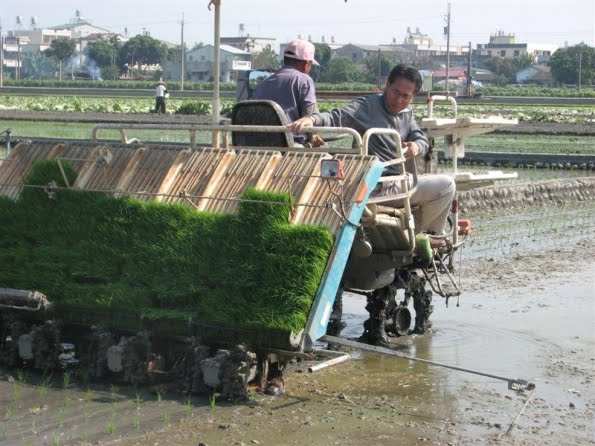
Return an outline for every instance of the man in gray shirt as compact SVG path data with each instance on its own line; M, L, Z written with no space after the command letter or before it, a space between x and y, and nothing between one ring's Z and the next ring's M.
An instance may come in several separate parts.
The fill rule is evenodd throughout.
M397 65L391 70L383 93L357 99L344 107L327 113L317 113L294 121L290 126L293 132L299 132L308 127L351 127L363 135L369 128L385 128L394 129L400 134L404 155L409 158L426 155L429 145L428 140L414 118L410 105L415 95L421 88L422 80L418 70L402 65ZM425 231L442 235L456 188L454 181L449 175L421 175L410 200L412 206L419 206L421 214L415 223L417 232ZM370 343L380 345L386 344L388 340L385 330L385 312L387 301L379 294L375 299L369 300L367 308L370 314L367 327L362 338ZM396 159L395 141L391 135L374 135L369 139L368 152L384 162ZM337 336L343 326L341 322L341 299L338 295L333 306L333 314L326 332ZM401 192L400 181L381 182L372 192L370 196L391 196ZM381 204L396 207L402 207L402 200L393 200ZM398 173L394 166L389 166L383 174L387 175Z
M284 50L284 61L282 67L259 84L253 94L253 99L262 99L271 100L279 104L284 111L290 123L301 117L308 116L315 112L318 112L318 108L313 79L309 75L313 66L319 63L314 59L315 49L313 44L305 40L297 39L288 43ZM303 145L308 141L304 133L295 133L294 138L295 142ZM318 140L318 136L314 135L313 139Z
M397 65L391 70L383 93L357 99L344 107L327 113L315 113L310 116L300 118L291 124L292 131L300 133L305 127L351 127L363 135L369 128L391 128L399 132L405 156L409 158L426 155L429 145L427 138L415 120L410 105L415 95L421 88L422 80L418 71L411 67ZM450 176L433 174L419 176L417 186L411 197L411 205L421 207L421 217L416 223L417 232L426 231L442 235L456 188L454 181ZM397 158L393 137L389 135L373 135L369 142L368 152L384 162ZM400 182L385 182L372 191L372 196L388 196L400 193ZM393 165L386 169L385 175L392 175L398 173ZM395 201L382 203L389 206L400 207L403 201Z

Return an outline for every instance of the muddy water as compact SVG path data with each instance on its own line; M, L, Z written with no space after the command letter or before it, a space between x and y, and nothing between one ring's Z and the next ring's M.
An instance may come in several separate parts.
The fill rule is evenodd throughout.
M437 299L432 334L393 339L393 348L408 355L511 378L523 378L536 384L536 389L516 425L508 435L504 435L530 394L507 391L507 382L390 357L352 351L353 360L309 375L306 363L296 364L286 378L286 395L273 397L255 394L250 404L217 403L211 406L206 399L185 400L183 396L163 390L160 394L144 389L105 387L69 383L64 390L64 376L54 376L50 381L34 375L5 374L0 384L0 444L15 445L108 444L131 445L250 445L360 445L364 444L395 445L427 444L438 445L503 444L526 445L595 445L595 388L595 263L581 261L569 275L550 263L552 274L536 283L524 280L517 286L494 287L494 273L490 280L483 267L477 269L490 293L473 286L456 307L454 300L448 309ZM353 295L345 297L345 314L349 325L343 334L348 337L358 337L365 316L363 298ZM527 270L534 268L526 258Z
M394 340L404 354L512 379L520 378L536 384L536 388L528 406L511 436L511 441L539 444L535 435L548 435L562 440L562 444L595 444L595 390L592 385L595 377L595 266L567 277L568 282L555 285L544 283L539 287L523 289L519 300L519 289L497 290L487 293L471 293L462 298L459 307L437 304L433 315L434 327L432 334ZM464 437L486 440L499 438L522 407L521 399L525 397L506 390L507 383L482 376L436 368L431 372L438 384L436 388L443 397L456 399L460 433ZM350 315L349 335L355 336L361 332L359 323L366 317L361 310L362 298L355 296L346 299L346 308ZM563 432L570 426L576 428L574 440L566 443ZM463 411L471 407L478 413L465 415ZM475 393L485 400L479 404ZM498 407L503 409L502 413L495 412Z
M595 445L595 259L589 238L581 244L567 244L555 249L480 258L464 263L461 270L464 292L458 308L453 298L448 308L436 297L432 334L392 339L393 347L404 354L509 378L521 378L537 384L533 394L508 391L506 382L396 358L351 351L353 360L313 374L306 372L310 363L296 364L286 376L286 395L275 397L253 394L249 404L210 403L207 398L187 398L173 391L100 386L68 379L57 373L51 377L0 370L0 445L41 445L92 444L143 445L266 445L427 445L511 444L516 445ZM346 295L345 302L346 337L359 337L366 314L362 296ZM504 434L530 396L527 406L508 436Z

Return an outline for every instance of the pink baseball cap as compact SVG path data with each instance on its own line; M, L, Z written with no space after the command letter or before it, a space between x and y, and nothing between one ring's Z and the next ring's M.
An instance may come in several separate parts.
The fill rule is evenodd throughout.
M310 42L305 40L297 39L292 41L287 44L284 50L284 57L287 57L299 60L310 61L315 65L320 65L314 58L315 50L315 46Z

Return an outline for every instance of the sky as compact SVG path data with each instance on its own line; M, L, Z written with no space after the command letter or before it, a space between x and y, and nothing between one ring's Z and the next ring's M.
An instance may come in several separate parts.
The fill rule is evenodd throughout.
M500 31L514 35L517 43L551 44L560 46L584 43L595 47L595 0L425 0L221 0L221 37L235 37L240 35L240 23L251 37L275 37L278 44L298 37L309 38L315 42L328 42L377 45L403 41L408 27L428 35L439 45L447 45L443 34L449 3L451 20L450 45L462 45L488 43L490 36ZM3 31L16 29L16 16L23 16L22 29L30 29L31 17L36 17L38 27L47 27L67 23L74 18L77 8L83 17L94 25L123 34L127 28L129 37L142 33L144 28L154 38L180 43L182 17L184 21L184 39L189 47L198 42L206 44L214 42L214 8L207 10L208 0L0 0L0 23Z

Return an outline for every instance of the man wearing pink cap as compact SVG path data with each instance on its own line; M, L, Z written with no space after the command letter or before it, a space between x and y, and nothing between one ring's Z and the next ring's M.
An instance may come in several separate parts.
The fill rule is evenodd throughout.
M287 115L289 123L298 119L319 112L316 98L314 82L309 75L313 65L320 65L314 58L315 48L313 44L305 40L297 39L288 43L285 48L283 66L272 75L260 83L253 94L253 99L262 99L274 101L280 105ZM308 140L304 133L293 134L295 142L304 145ZM318 141L318 135L313 135L313 139Z

